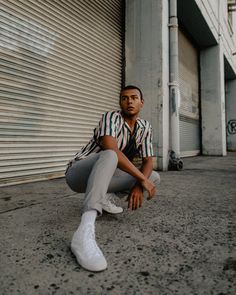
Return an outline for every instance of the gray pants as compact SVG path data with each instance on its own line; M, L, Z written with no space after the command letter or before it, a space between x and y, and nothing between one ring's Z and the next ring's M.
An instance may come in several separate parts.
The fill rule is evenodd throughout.
M102 215L102 207L101 203L107 192L113 192L115 193L130 190L134 186L137 181L133 176L117 168L118 159L116 153L112 150L105 150L98 153L89 155L87 158L73 162L73 163L66 173L66 179L67 183L72 190L81 193L85 193L85 197L83 209L84 212L93 209L97 210ZM160 177L157 172L153 171L149 179L156 185L160 183Z

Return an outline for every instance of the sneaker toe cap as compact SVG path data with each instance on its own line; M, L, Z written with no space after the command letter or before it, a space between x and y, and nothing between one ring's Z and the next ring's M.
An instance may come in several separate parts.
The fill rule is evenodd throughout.
M101 257L92 258L88 260L84 261L78 261L81 266L86 269L90 271L92 271L97 272L105 270L107 267L107 262L105 258L101 256Z

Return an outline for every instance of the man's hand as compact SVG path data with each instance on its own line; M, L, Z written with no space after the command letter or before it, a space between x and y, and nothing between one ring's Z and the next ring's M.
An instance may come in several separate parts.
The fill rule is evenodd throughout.
M135 210L142 206L143 196L143 189L141 185L140 184L136 184L131 190L127 200L128 200L128 209Z
M156 192L156 188L155 185L148 179L143 180L145 181L141 181L141 184L144 189L147 190L147 191L149 195L148 199L150 199L155 196Z
M142 206L143 196L143 189L145 189L147 190L149 195L148 200L155 196L156 192L156 188L155 186L150 180L146 179L146 180L140 183L137 183L131 190L127 199L128 201L128 209L135 210L141 207Z

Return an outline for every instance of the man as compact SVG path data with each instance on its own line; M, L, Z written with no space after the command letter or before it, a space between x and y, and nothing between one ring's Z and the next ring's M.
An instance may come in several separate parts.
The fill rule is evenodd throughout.
M107 112L103 116L97 128L94 129L94 135L90 142L76 154L74 159L69 163L66 175L66 180L71 189L80 193L85 192L85 198L81 222L76 232L74 233L71 244L71 249L76 257L79 264L86 269L92 271L100 271L107 268L107 262L95 239L95 221L98 214L101 215L103 210L113 213L120 213L124 210L111 202L111 196L115 196L117 192L129 191L128 200L128 209L135 210L142 206L144 189L148 192L150 198L154 197L156 191L156 187L160 180L158 172L153 171L152 158L153 154L152 143L152 129L150 124L144 120L137 117L144 104L144 100L140 89L134 86L127 86L121 90L120 97L120 111ZM132 160L137 153L142 157L142 165L140 170L133 165Z

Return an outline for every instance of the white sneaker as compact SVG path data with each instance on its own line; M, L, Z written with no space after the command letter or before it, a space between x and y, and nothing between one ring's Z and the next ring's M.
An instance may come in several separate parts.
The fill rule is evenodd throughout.
M78 263L84 268L91 271L101 271L106 269L107 267L107 263L105 258L102 252L98 246L95 240L94 225L92 224L88 224L86 225L80 226L78 230L74 233L71 243L71 249L72 253L76 256Z
M104 200L103 199L102 205L102 209L107 212L112 214L116 214L121 213L123 212L123 208L121 207L119 207L114 204L114 200L116 196L114 193L107 193Z

